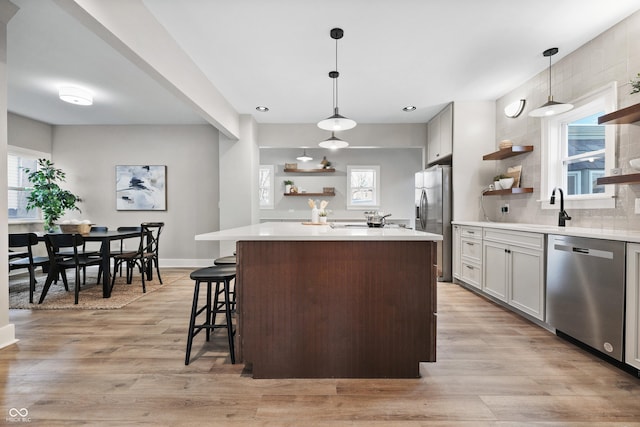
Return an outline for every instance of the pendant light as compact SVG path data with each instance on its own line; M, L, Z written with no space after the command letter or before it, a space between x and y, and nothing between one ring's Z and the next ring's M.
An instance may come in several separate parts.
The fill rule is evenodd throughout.
M348 147L349 143L345 141L336 137L335 136L334 132L331 132L331 137L319 143L319 147L335 150L335 149L344 148Z
M300 161L305 162L312 160L314 159L306 154L306 149L303 150L303 155L300 156L296 158L296 159Z
M565 112L573 109L573 105L554 101L551 92L551 56L552 56L558 53L558 48L551 48L543 51L543 56L549 57L549 90L548 101L537 109L533 110L529 113L529 116L534 117L542 117L549 116Z
M333 79L333 100L334 114L326 119L323 120L318 123L318 127L325 130L334 131L339 131L351 129L357 125L355 121L347 118L339 114L338 99L338 79L339 75L337 63L338 53L338 40L343 37L343 30L339 28L333 28L330 32L330 37L336 41L336 64L335 71L329 72L329 77Z

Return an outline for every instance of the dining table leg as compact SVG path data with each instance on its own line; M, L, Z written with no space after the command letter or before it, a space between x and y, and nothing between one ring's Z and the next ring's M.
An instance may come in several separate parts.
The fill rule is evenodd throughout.
M110 243L109 239L105 238L102 242L101 246L102 266L103 295L103 298L110 298L111 294L111 282L110 259Z

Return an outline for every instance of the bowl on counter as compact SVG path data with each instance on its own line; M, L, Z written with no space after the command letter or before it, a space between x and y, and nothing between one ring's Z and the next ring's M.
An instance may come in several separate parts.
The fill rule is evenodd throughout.
M635 158L637 159L632 159L629 161L630 167L637 171L640 171L640 158Z

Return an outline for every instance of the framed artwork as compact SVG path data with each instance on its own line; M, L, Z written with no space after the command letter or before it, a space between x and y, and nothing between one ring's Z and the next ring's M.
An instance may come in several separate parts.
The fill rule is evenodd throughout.
M118 165L116 168L116 206L117 210L166 210L166 165Z

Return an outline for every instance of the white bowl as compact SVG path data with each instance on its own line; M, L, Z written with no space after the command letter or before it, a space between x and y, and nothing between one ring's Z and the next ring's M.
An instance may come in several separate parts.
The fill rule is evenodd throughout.
M514 180L513 176L509 178L504 178L499 180L500 185L502 189L509 189L513 186Z
M629 162L630 166L635 170L636 170L640 171L640 158L635 158L637 159L631 159Z

